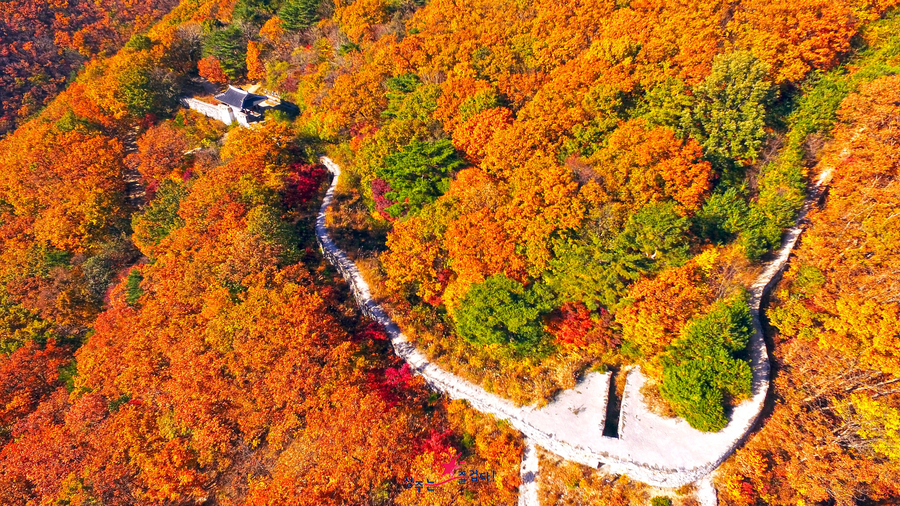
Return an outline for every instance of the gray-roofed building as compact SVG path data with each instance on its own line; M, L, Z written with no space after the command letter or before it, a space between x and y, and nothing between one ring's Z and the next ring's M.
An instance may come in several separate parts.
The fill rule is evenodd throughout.
M219 111L219 118L228 125L235 121L243 126L247 126L251 123L263 120L263 113L258 106L263 102L267 100L267 97L250 93L242 89L229 85L227 89L222 93L215 95L216 100L219 101L218 107Z
M253 94L239 88L229 85L226 91L215 96L216 99L225 104L230 106L235 109L243 111L247 111L251 110L258 104L266 100L268 97Z
M227 89L214 96L217 103L210 103L190 97L185 97L180 100L187 107L197 111L207 116L224 122L229 125L236 122L243 126L248 126L252 123L262 121L266 112L272 110L277 109L290 114L296 114L296 106L282 102L279 97L270 95L258 95L234 86L229 85ZM257 86L250 89L257 89Z

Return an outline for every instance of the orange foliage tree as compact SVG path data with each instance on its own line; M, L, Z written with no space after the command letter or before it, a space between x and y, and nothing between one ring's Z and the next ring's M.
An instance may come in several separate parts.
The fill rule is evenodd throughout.
M615 321L622 326L622 337L636 344L646 357L653 357L662 351L678 337L686 323L696 314L712 301L712 296L704 285L704 273L696 264L690 263L684 266L665 270L656 277L643 279L635 283L629 288L628 297L630 304L616 312Z
M247 69L247 77L251 80L264 80L266 77L266 70L261 58L261 54L263 47L261 43L252 40L248 41L246 61Z
M853 2L837 1L805 0L798 2L745 0L740 3L727 28L735 35L735 46L751 49L758 58L770 65L771 74L776 82L789 81L799 81L814 69L827 70L836 65L841 55L849 50L852 36L856 33L859 23L854 14Z
M33 232L38 240L47 242L62 250L83 251L104 234L120 216L123 194L122 169L123 148L120 142L110 137L81 131L77 128L67 131L67 124L60 129L51 124L30 124L18 135L2 146L3 159L13 161L2 176L5 198L16 210L17 214L33 219Z
M215 56L208 56L198 61L197 66L200 76L213 82L220 83L227 83L229 80L224 71L221 64Z
M487 153L486 147L492 139L496 131L506 128L512 123L512 116L509 110L501 107L487 110L479 113L463 123L459 124L453 132L453 142L455 147L464 153L469 161L476 164L480 162Z
M699 145L693 140L684 141L677 139L671 130L659 127L648 130L642 120L633 120L623 124L609 137L607 146L596 154L591 160L599 183L604 192L633 208L637 208L669 198L678 202L685 213L691 213L698 210L711 186L711 165L702 158L703 153Z
M388 3L384 0L357 0L353 2L338 0L335 4L335 19L340 25L351 41L358 42L371 38L373 26L388 21Z
M184 154L189 148L188 142L183 133L167 123L163 123L147 130L137 141L139 164L137 168L146 182L157 183L172 174L174 170L184 166Z

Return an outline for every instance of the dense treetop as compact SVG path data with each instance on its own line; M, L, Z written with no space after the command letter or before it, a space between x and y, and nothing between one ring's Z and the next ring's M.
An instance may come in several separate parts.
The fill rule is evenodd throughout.
M33 115L65 88L85 61L97 55L110 55L151 25L177 4L177 0L154 0L138 2L123 0L84 1L80 0L53 1L35 0L13 0L4 3L0 18L0 67L0 136L16 126L20 120Z

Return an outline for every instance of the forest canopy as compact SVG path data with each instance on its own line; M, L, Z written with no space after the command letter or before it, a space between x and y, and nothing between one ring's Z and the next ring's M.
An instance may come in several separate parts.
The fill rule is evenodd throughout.
M607 371L619 381L637 368L648 378L643 398L659 416L680 417L697 430L716 433L728 424L733 408L751 395L753 377L747 347L755 327L748 291L808 201L803 233L784 276L761 308L775 382L763 420L714 478L721 502L728 505L889 504L900 495L900 398L897 173L900 30L896 1L703 2L567 0L554 4L505 0L158 0L149 2L13 0L0 16L0 289L0 504L513 504L517 499L523 438L506 423L437 395L393 354L385 330L363 318L342 278L324 259L315 240L315 219L328 174L317 158L327 152L343 171L326 223L334 240L359 266L374 294L414 343L439 366L519 405L545 403L592 371ZM276 113L251 128L230 127L181 107L178 99L228 85L246 86L295 105L297 114ZM599 479L561 465L548 472L547 497L591 497L604 504L640 499L626 478ZM453 458L496 476L495 481L423 495L401 485L408 476L436 478Z

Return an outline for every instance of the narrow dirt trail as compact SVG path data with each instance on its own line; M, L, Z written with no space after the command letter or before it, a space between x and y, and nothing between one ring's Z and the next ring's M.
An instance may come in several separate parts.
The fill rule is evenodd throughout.
M133 209L142 209L145 204L145 189L141 181L141 176L136 168L127 165L122 175L125 187L125 195L126 203L130 205ZM138 128L135 128L128 131L123 138L123 145L126 156L138 152L137 139Z
M813 202L818 199L828 178L828 173L819 178L806 200L794 226L786 232L781 246L751 287L751 309L755 331L748 348L754 376L752 397L735 407L730 423L720 433L703 433L691 428L683 420L662 418L650 412L642 401L638 390L645 380L637 367L627 377L617 438L603 436L610 374L589 373L574 388L564 391L552 402L540 409L530 406L519 406L486 391L481 387L440 368L415 347L372 296L368 285L353 262L329 237L325 219L340 176L340 167L325 156L321 161L334 176L321 206L316 223L316 236L324 255L342 274L349 284L360 308L366 315L386 328L396 354L403 359L435 389L454 399L465 399L474 408L508 421L526 436L526 455L522 466L523 484L520 505L537 505L537 463L531 449L538 445L566 459L619 474L659 487L677 487L703 479L726 459L748 434L762 410L769 386L769 364L759 316L761 301L783 271L803 229L805 216Z

